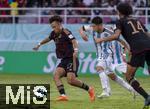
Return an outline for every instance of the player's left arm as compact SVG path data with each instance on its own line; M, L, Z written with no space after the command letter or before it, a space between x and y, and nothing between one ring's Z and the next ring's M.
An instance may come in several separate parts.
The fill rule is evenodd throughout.
M149 38L150 36L150 32L146 32L146 34Z
M146 25L142 25L144 24L140 21L139 21L142 27L143 32L145 32L145 34L149 37L150 37L150 33L146 27L144 26Z
M76 65L76 61L78 54L78 43L76 39L73 39L72 42L74 51L73 56L73 70L75 71L77 67Z
M118 40L124 49L127 49L124 51L130 52L130 48L129 44L126 43L128 42L126 42L122 39L119 38Z
M74 52L73 56L76 57L77 57L78 51L78 43L76 39L73 39L72 41Z
M121 54L125 57L126 57L126 53L128 53L128 56L129 58L128 57L129 61L131 57L131 53L130 49L131 51L129 44L122 39L119 38L118 40L120 43L123 49L123 54Z
M117 40L119 37L121 33L121 30L119 29L117 29L114 34L108 37L98 38L94 37L95 41L97 42L95 43L99 43L107 41Z
M86 33L85 35L85 29L84 31L83 26L79 29L79 33L82 38L84 41L88 41L88 37Z
M70 31L66 29L64 29L64 31L68 37L69 39L72 43L74 51L73 56L76 57L77 57L78 51L78 43L76 39L71 32L72 31Z

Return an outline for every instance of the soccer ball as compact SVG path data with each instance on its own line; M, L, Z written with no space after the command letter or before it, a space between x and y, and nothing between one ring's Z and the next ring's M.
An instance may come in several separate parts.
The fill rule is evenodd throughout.
M38 100L44 100L42 99L46 98L47 94L47 91L45 87L43 86L38 86L34 87L34 88L33 92L37 99Z

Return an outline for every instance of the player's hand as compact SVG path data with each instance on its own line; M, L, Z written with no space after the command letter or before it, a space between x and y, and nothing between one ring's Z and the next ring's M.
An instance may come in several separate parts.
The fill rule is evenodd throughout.
M83 40L86 41L88 41L88 36L85 34L83 34L81 35Z
M39 49L40 45L38 45L34 47L33 50L37 51Z
M100 38L94 37L95 42L97 43L101 43L103 40Z

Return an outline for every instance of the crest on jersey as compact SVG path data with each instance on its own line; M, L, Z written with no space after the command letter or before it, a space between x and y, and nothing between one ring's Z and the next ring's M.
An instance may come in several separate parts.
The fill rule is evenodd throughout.
M68 37L71 39L74 37L71 33Z

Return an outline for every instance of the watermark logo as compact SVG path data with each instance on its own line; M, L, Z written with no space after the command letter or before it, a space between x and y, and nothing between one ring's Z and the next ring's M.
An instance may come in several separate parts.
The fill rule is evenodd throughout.
M48 84L8 84L2 85L1 83L0 90L0 109L50 109L50 85Z

